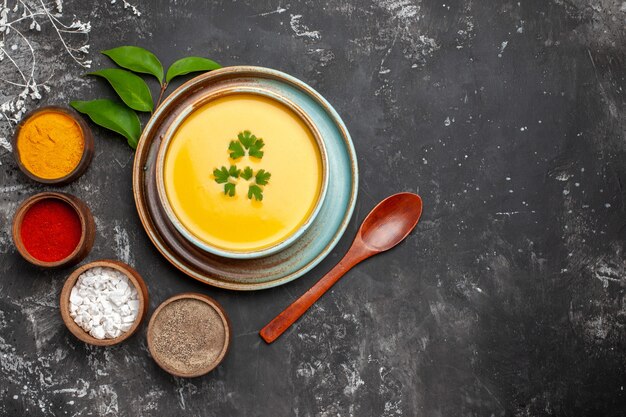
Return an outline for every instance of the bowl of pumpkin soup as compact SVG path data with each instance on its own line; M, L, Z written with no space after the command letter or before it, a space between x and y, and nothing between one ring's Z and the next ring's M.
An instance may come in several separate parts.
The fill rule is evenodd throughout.
M242 259L257 258L277 253L296 241L309 227L319 211L326 196L328 181L328 169L325 145L318 130L304 110L276 92L249 85L231 85L211 92L175 115L163 138L157 154L156 179L159 199L168 218L184 238L202 250L224 257Z

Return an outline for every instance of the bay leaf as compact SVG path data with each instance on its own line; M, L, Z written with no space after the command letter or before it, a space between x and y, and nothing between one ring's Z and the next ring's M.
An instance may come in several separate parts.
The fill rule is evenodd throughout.
M209 71L221 68L221 65L214 61L206 58L198 57L187 57L178 60L171 65L168 70L166 76L166 83L168 83L174 78L178 76L194 72L205 71Z
M135 46L122 46L103 51L101 53L109 57L119 66L135 72L141 73L150 74L157 78L160 84L162 84L164 75L164 70L162 65L158 58L151 52L143 48Z
M127 70L111 68L112 69L104 69L88 73L88 75L98 76L104 78L109 82L123 102L131 108L138 111L151 112L154 105L150 91L144 80L140 77Z
M134 149L136 149L141 133L141 127L139 119L136 112L119 102L106 99L100 99L89 101L73 101L69 104L79 112L88 115L93 122L105 128L113 131L125 137L129 145Z

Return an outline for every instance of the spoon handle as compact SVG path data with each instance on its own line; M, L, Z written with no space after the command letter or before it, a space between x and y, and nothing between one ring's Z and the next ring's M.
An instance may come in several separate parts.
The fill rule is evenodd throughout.
M268 344L273 342L281 335L295 322L328 290L350 269L368 256L357 255L351 249L344 257L341 261L304 294L283 311L262 329L259 334Z

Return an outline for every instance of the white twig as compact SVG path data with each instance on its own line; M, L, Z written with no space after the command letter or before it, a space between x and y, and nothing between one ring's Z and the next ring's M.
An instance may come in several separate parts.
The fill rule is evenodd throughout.
M48 21L57 34L59 42L68 55L77 63L83 67L89 67L91 61L87 59L89 51L88 37L91 27L89 22L84 23L76 19L68 21L62 17L63 0L54 0L48 3L41 0L0 0L0 75L0 100L0 138L8 136L14 124L18 122L33 102L42 98L41 90L50 91L49 83L50 77L43 81L38 80L45 75L38 62L44 57L43 52L35 46L39 44L33 40L41 30L41 26ZM1 68L4 61L6 65L12 68ZM24 55L27 49L29 57Z
M91 64L89 58L89 35L91 27L90 21L84 22L75 17L67 19L63 18L63 0L0 0L0 75L0 127L0 139L8 137L10 132L32 104L41 98L41 90L50 91L49 83L51 75L44 81L39 80L51 71L39 62L45 58L44 52L36 47L41 43L34 40L46 22L54 29L62 51L81 67L89 68ZM126 0L120 0L120 4L135 16L142 16L137 7ZM27 47L31 59L24 53ZM117 0L110 0L111 4L115 4ZM6 68L2 68L3 62Z
M137 7L133 5L126 0L122 0L123 7L126 9L130 9L135 16L139 17L141 16L141 12L137 9ZM111 0L111 4L114 4L118 1L116 0Z
M57 33L59 38L67 52L74 61L85 68L90 68L91 61L86 60L79 57L75 55L72 51L76 52L76 50L70 47L64 38L58 26L57 27L56 19L50 14L43 1L44 0L40 0L40 3L44 11L52 25Z

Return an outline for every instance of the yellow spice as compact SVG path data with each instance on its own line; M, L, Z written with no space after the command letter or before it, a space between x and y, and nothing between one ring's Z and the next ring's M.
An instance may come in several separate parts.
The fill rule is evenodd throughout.
M26 169L36 176L45 179L56 179L66 176L74 170L81 160L84 148L84 139L82 129L74 119L64 113L53 111L44 111L26 120L20 129L17 140L17 149L19 153L20 160Z

